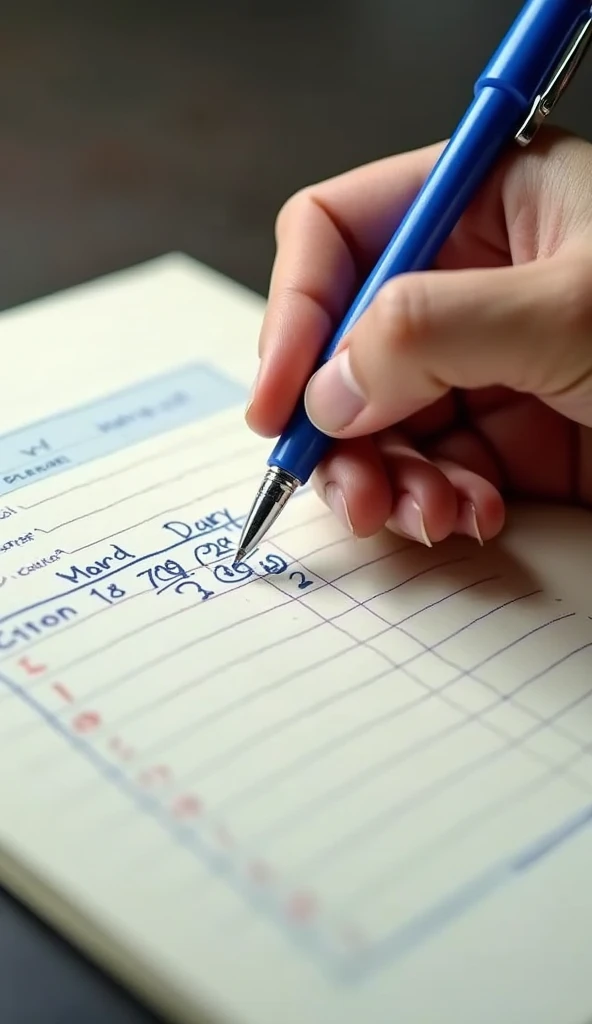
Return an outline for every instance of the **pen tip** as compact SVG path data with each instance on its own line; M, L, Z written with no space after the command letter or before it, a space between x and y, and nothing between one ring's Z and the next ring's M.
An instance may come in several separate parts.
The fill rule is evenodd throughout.
M246 554L246 550L243 548L239 548L233 560L233 568L240 564L244 558Z

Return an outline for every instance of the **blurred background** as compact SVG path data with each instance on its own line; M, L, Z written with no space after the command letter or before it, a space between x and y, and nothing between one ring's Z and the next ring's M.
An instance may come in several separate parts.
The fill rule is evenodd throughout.
M280 205L296 189L360 163L447 137L470 99L473 82L520 7L520 0L304 0L292 5L270 0L101 0L26 0L2 5L0 32L0 309L8 307L172 250L184 251L257 291L265 294L274 251L273 224ZM0 890L0 1022L7 1024L144 1024L154 1020ZM592 55L563 100L558 116L564 125L592 140Z
M297 188L371 159L447 137L469 99L473 82L519 8L521 0L422 0L300 0L295 4L257 0L101 0L25 0L18 4L3 4L0 38L0 309L170 250L183 250L260 292L265 292L273 253L273 222L279 206ZM592 137L590 106L591 57L568 91L559 114L564 125Z

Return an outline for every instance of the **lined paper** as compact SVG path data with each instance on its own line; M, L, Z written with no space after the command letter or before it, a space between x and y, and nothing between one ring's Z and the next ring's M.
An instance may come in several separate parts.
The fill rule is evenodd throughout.
M57 902L72 903L84 919L77 935L102 929L110 937L124 975L154 970L160 1000L188 1021L203 1004L240 1022L274 1019L268 986L313 977L305 1006L309 1020L344 1020L344 991L357 991L346 1006L371 1022L384 1020L376 992L418 955L572 840L592 818L592 619L569 605L499 547L458 538L431 551L389 536L353 541L308 490L294 498L269 538L235 570L231 558L266 456L266 446L246 432L235 387L219 368L191 362L171 378L149 378L109 399L65 409L71 426L55 435L55 418L0 438L3 459L0 534L0 759L14 785L3 789L0 831L6 851L44 877ZM241 949L247 958L228 993L225 976ZM273 961L275 979L257 987ZM54 437L51 453L36 446ZM199 413L202 388L210 403Z

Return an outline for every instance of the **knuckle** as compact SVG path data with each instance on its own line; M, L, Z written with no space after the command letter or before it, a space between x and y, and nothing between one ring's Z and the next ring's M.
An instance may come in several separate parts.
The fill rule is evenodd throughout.
M427 333L429 313L426 291L417 275L405 275L393 279L385 284L377 297L376 304L377 332L382 344L386 345L389 351L394 354L403 355L416 348Z
M312 189L308 186L299 190L288 198L281 207L276 217L274 228L276 243L280 242L281 238L290 224L296 219L300 218L304 209L309 205L312 200Z

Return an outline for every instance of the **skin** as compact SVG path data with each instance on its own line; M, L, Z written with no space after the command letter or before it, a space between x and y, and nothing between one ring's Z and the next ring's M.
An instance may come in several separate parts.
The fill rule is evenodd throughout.
M402 276L387 283L341 345L336 356L309 380L318 356L433 165L442 145L388 158L297 192L280 211L276 226L277 250L259 345L260 367L246 416L250 428L269 439L279 435L304 387L308 417L337 442L313 478L319 494L358 537L370 536L383 528L431 545L456 532L485 542L503 529L506 502L514 498L592 505L592 145L555 129L545 129L527 151L513 151L503 161L460 222L430 272Z

